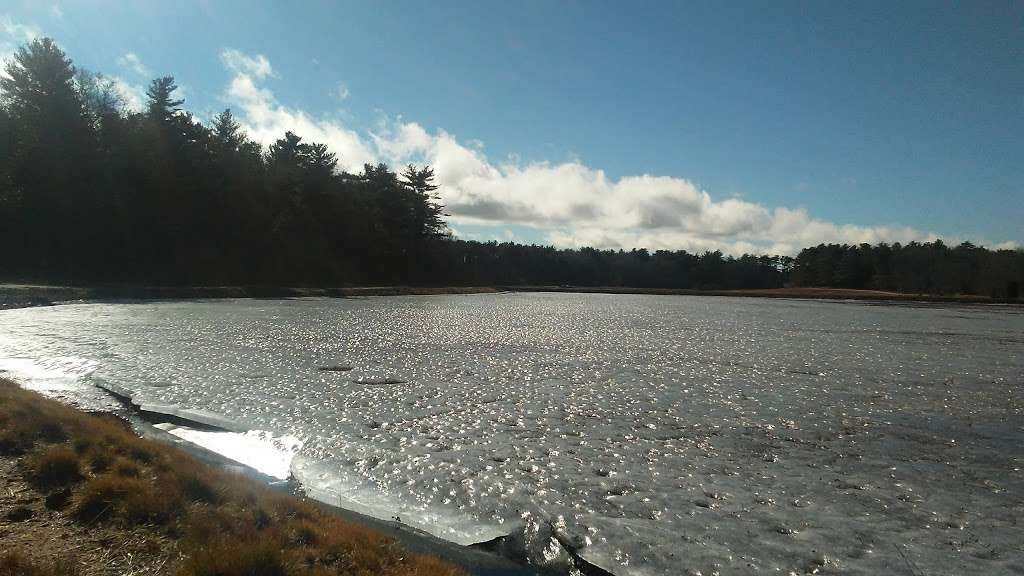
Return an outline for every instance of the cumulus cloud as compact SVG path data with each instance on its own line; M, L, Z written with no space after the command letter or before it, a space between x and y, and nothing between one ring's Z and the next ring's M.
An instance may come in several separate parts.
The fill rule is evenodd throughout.
M232 77L223 97L237 111L240 121L252 139L267 145L281 137L287 131L292 131L307 140L327 144L339 157L339 164L347 170L358 170L366 163L376 160L376 155L362 136L338 120L330 118L318 118L303 111L282 105L268 88L262 86L261 82L274 75L270 62L262 55L252 56L230 49L222 52L221 59Z
M234 49L226 49L221 54L222 61L232 72L259 80L275 75L273 69L268 59L262 55L250 56Z
M481 143L474 141L464 144L445 130L429 131L419 124L398 118L383 118L374 130L360 133L340 119L314 116L280 103L264 82L274 74L269 61L262 55L252 56L228 49L220 56L232 77L223 97L240 111L241 121L253 139L268 145L287 131L330 146L346 170L359 170L364 162L384 161L396 167L410 162L431 164L442 187L441 195L454 230L463 224L492 226L496 230L507 230L510 224L538 229L546 239L557 246L578 247L720 250L729 254L756 253L793 254L806 246L826 242L862 243L924 241L938 237L933 233L899 225L867 226L834 223L812 217L804 208L774 207L735 198L717 199L688 179L647 174L615 178L580 161L522 163L513 157L499 162L488 158Z
M1024 249L1024 245L1018 242L1014 241L1005 241L989 246L989 248L997 250L1017 250Z
M151 77L151 70L146 66L136 54L132 52L128 52L118 58L118 64L122 67L126 68L143 77Z
M135 112L140 112L145 109L146 101L146 95L145 90L141 85L132 83L119 76L116 76L109 79L112 88L124 102L128 109Z

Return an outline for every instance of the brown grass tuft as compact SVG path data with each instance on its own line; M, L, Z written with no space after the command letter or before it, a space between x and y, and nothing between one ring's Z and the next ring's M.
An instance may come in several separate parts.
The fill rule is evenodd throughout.
M119 504L133 489L137 489L141 483L139 480L123 478L110 475L102 475L91 479L79 492L72 513L75 518L81 522L90 523L105 519L114 515Z
M9 511L6 516L7 520L14 522L21 522L30 519L35 516L35 512L31 509L23 505L19 505Z
M286 525L289 541L298 546L303 546L307 547L317 544L320 539L320 531L317 525L305 519L298 519L291 521Z
M27 480L38 487L51 488L65 486L80 481L82 477L78 455L71 449L66 446L61 445L48 448L35 454L28 459L27 466L28 472L26 476Z
M179 569L178 576L287 576L292 573L282 551L281 543L271 534L261 534L250 539L242 540L219 538L196 551Z
M211 504L218 504L221 500L221 496L215 482L209 475L199 468L185 469L174 472L176 487L186 500Z
M78 576L78 571L74 565L66 560L60 559L45 563L34 562L15 551L6 551L0 558L0 576Z
M184 512L184 504L180 493L172 490L161 490L159 486L142 482L139 489L127 495L123 500L120 507L120 511L123 518L127 523L137 525L141 524L166 525Z
M118 459L113 466L113 473L118 476L126 478L139 478L143 472L136 463L126 460Z
M89 453L88 460L90 469L96 473L100 473L108 471L113 464L115 459L114 455L104 451L94 451Z
M176 518L184 511L180 493L172 490L164 490L159 486L139 478L122 476L113 473L98 476L90 480L79 492L78 501L72 513L77 520L88 523L114 518L119 518L129 525L164 525Z
M17 456L25 453L32 448L34 441L32 437L23 433L23 431L15 429L8 429L0 432L0 455L12 455Z

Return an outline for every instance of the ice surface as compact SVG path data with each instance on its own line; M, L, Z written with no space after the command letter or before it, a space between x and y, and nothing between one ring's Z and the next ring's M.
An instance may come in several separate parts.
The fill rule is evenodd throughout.
M571 551L617 574L890 573L897 570L920 574L998 574L1024 571L1024 476L1024 315L1015 308L882 306L848 303L716 298L553 294L507 294L325 300L176 302L72 305L0 312L0 367L31 385L81 386L72 399L84 405L105 401L87 382L99 379L131 391L136 403L303 442L290 468L313 496L381 517L393 518L460 543L505 535L534 563L567 568ZM350 371L321 371L322 366L353 367Z
M175 436L241 463L269 476L283 480L291 476L291 464L295 454L301 449L302 443L299 439L291 436L276 437L266 431L252 430L242 433L226 431L210 431L172 424L162 423L154 426Z

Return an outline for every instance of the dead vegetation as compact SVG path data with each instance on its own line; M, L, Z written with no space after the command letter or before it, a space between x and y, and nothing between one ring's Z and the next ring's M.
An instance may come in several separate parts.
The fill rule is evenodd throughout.
M0 380L0 458L15 462L12 467L52 510L82 528L102 527L133 534L146 533L141 539L174 544L150 546L150 553L165 556L152 562L163 567L161 573L183 576L396 575L434 576L462 574L457 569L431 557L410 554L394 542L369 529L345 522L307 501L273 491L253 481L206 466L174 448L143 440L114 418L84 414ZM15 550L0 558L0 574L78 574L77 564L65 557L57 564ZM27 520L36 513L32 510L20 511L13 504L9 509Z
M50 562L35 562L17 552L5 552L0 558L0 576L78 576L79 572L73 564L58 559Z

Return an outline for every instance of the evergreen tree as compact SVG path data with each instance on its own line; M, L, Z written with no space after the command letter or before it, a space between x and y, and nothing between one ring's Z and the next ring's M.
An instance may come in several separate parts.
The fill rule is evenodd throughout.
M436 192L439 186L434 183L434 171L428 165L419 170L413 165L409 163L403 173L401 183L409 190L418 196L416 216L416 226L421 237L437 237L445 235L447 227L443 219L443 207L440 203L440 197Z
M214 117L212 129L213 136L218 145L221 150L233 153L240 151L247 141L239 123L235 119L230 109L226 109Z
M179 110L184 100L174 98L174 94L178 88L172 75L153 79L146 91L148 101L147 108L150 118L158 123L166 125Z
M87 210L97 204L92 197L75 198L88 194L90 160L89 155L93 148L92 136L81 99L74 82L75 69L62 50L50 38L42 38L20 47L5 67L6 77L0 76L0 89L9 119L10 154L7 175L17 196L24 219L15 232L22 243L21 253L26 254L39 272L69 281L74 280L74 263L80 260L82 243L76 241L76 235L81 232L80 221L75 218L76 202ZM35 224L49 221L51 230L41 229Z

